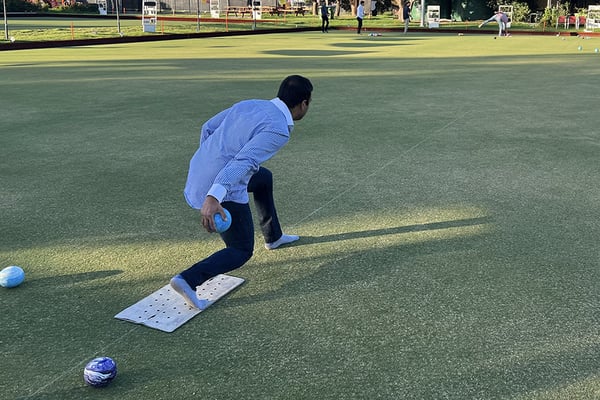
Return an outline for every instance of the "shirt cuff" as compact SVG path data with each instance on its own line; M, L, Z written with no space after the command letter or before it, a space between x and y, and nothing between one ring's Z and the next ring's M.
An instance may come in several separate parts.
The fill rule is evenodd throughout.
M213 184L207 194L215 198L221 203L225 197L227 193L227 191L225 187L219 184Z

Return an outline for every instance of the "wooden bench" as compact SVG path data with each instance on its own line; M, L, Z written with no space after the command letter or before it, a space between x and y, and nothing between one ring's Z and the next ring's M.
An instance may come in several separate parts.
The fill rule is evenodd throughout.
M269 6L263 6L262 9L263 12L272 15L277 15L277 7Z
M242 18L247 14L252 14L252 9L249 7L244 7L228 6L226 10L226 16L230 16L228 15L233 14L237 17L237 16L241 16Z
M304 16L306 11L308 11L303 7L294 7L290 10L295 13L296 17L297 16L301 15Z
M262 6L262 11L271 15L272 16L282 16L290 12L291 10L277 6L276 7L270 6Z
M304 16L307 10L303 7L299 7L287 8L279 7L263 6L261 11L268 13L273 16L276 15L281 16L293 14L297 16L301 15Z
M262 12L268 13L273 16L276 15L281 16L293 14L296 16L302 15L303 17L307 11L304 7L297 7L287 8L267 6L264 6L261 8ZM243 19L246 14L252 16L252 8L250 7L228 6L226 10L226 16L229 16L231 14L235 15L236 17L241 16Z

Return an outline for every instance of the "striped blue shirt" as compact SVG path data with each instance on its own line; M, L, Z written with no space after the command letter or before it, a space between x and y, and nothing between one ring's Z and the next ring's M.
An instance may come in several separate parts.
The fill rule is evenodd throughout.
M212 117L201 127L200 146L191 159L184 194L187 202L192 208L201 209L207 195L215 197L219 202L230 201L244 204L249 202L247 186L252 175L258 171L260 165L269 159L288 142L294 123L289 109L278 97L271 100L244 100Z

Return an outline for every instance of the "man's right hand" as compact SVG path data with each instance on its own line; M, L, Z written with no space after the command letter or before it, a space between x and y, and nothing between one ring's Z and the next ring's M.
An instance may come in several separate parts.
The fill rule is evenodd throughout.
M216 226L215 228L214 218L215 214L219 213L226 220L226 215L223 208L217 199L209 195L206 198L201 209L201 213L202 223L203 227L210 233L216 232Z

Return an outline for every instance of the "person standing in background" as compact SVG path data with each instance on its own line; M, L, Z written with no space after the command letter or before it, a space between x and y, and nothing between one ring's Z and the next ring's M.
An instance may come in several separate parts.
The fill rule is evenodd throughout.
M365 15L364 10L364 0L361 0L359 5L356 10L357 16L356 16L358 24L357 29L357 34L361 34L364 16Z
M403 15L404 25L404 34L406 34L407 33L411 17L412 7L413 2L407 0L404 4L402 15Z
M325 1L321 0L321 9L322 27L322 31L323 33L328 32L329 22L329 11L328 7L325 2Z

